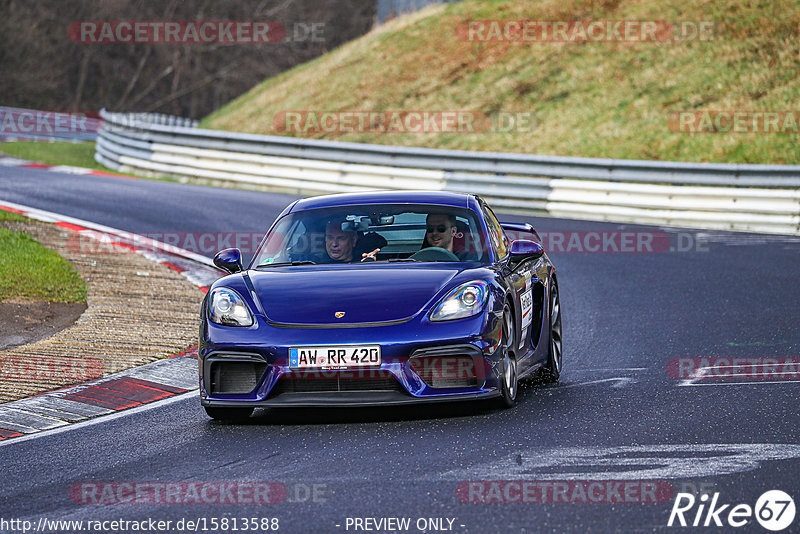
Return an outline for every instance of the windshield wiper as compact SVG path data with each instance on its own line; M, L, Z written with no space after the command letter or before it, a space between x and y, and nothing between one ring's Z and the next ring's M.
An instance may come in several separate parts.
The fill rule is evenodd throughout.
M286 266L309 265L315 265L316 262L309 260L303 260L299 261L286 262L268 263L262 263L255 268L260 268L280 266Z
M392 258L385 261L392 262L418 262L419 260L414 259L410 258Z

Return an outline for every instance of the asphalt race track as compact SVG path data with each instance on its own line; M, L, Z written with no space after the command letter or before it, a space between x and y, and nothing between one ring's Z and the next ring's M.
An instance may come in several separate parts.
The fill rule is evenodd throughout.
M731 504L719 517L724 522L734 504L754 505L766 490L783 489L800 504L800 304L800 238L509 216L504 220L529 221L549 236L544 245L557 267L564 317L565 372L558 386L523 385L516 407L505 411L488 404L457 404L409 408L257 411L250 424L237 426L210 421L194 393L144 409L0 447L0 517L30 520L142 520L199 521L211 530L212 520L243 518L278 518L280 532L364 532L392 525L387 518L409 518L408 531L497 532L659 532L695 530L667 526L676 493L718 493L718 505ZM294 197L157 181L70 175L33 169L0 167L0 198L134 232L261 232ZM193 482L278 482L275 504L246 504L247 496L220 504L159 502L95 504L88 488L121 487L121 483L174 483L185 489ZM615 240L614 231L653 234L669 243L656 252L560 252L573 237L586 243L587 231ZM782 362L774 374L685 380L674 377L678 364L705 357L723 367L727 361ZM766 532L752 516L743 528L709 526L708 532ZM540 483L538 498L519 503L522 483ZM609 498L593 502L581 493L595 480ZM620 488L630 488L630 503L618 499ZM654 503L642 483L660 489ZM800 532L799 515L785 532ZM698 510L697 504L684 515L691 524Z

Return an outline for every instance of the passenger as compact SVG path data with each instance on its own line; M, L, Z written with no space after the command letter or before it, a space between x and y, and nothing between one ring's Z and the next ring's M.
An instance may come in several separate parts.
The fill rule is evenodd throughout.
M325 233L325 243L326 253L330 261L334 263L346 263L356 261L353 257L353 251L359 236L356 231L347 229L353 222L340 219L333 219L327 223ZM364 252L359 261L372 260L376 260L376 255L380 250L379 248L369 252Z
M325 247L327 255L332 263L345 263L353 261L352 255L355 244L357 240L357 233L353 230L346 230L348 221L337 219L327 222L325 233Z
M423 244L423 248L432 247L436 247L445 249L453 253L453 239L457 232L456 219L454 215L440 214L434 213L428 215L426 219L426 232Z

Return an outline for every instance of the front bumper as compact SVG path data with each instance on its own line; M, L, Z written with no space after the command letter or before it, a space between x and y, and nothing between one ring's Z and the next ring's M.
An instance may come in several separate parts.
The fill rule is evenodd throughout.
M450 394L437 396L413 397L396 392L373 391L351 392L284 393L275 397L259 401L222 400L207 398L202 400L202 405L212 407L359 407L382 406L398 406L425 403L435 403L461 401L473 401L500 396L498 389L479 393Z
M400 405L435 402L471 401L499 396L499 341L500 323L492 312L471 318L444 323L414 320L401 324L359 328L311 330L275 327L258 320L253 327L245 329L223 327L207 322L202 323L199 355L201 404L210 407L299 407ZM382 360L380 367L366 369L301 371L289 369L288 352L291 346L381 344ZM233 363L254 371L241 386L248 392L220 392L218 368ZM434 362L454 360L439 371ZM471 377L467 365L462 365L467 357L473 362Z

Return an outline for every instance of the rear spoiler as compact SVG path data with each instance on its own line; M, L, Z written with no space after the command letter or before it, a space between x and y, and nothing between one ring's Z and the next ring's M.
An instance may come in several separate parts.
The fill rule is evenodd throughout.
M541 242L541 239L538 233L532 225L528 223L514 223L502 222L501 227L509 234L509 237L514 237L517 239L529 239L533 236L537 242ZM522 235L519 234L532 234L528 236Z

